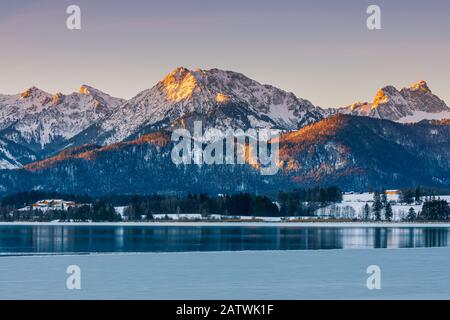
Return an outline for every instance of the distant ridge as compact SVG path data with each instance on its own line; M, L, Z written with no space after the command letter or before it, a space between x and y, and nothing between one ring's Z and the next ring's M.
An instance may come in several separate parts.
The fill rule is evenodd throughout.
M447 121L424 121L414 124L402 124L374 118L338 114L296 130L280 135L280 172L273 176L262 176L258 170L249 164L239 165L176 165L170 160L173 144L170 140L170 132L163 132L146 134L137 139L104 146L89 145L81 148L69 149L53 157L30 164L21 169L0 171L0 193L10 193L35 189L71 193L76 193L80 190L90 195L140 193L221 193L254 192L267 194L307 186L337 185L344 190L361 191L371 188L399 188L417 185L443 187L450 187L450 127Z
M408 88L404 88L399 91L393 86L386 86L378 91L372 103L357 103L340 109L339 112L353 115L366 116L406 123L411 123L418 122L422 120L426 120L450 118L450 108L440 98L433 94L425 81L420 81L413 84Z

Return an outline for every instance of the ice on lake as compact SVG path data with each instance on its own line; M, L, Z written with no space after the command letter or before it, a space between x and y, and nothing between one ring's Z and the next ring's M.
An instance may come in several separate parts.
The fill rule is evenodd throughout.
M438 248L340 250L207 252L119 254L36 256L18 256L0 257L0 299L7 299L450 299L450 248ZM69 265L78 265L81 269L81 290L68 290L66 286L67 275L66 270ZM370 264L381 267L381 290L369 290L365 284L369 275L365 272Z

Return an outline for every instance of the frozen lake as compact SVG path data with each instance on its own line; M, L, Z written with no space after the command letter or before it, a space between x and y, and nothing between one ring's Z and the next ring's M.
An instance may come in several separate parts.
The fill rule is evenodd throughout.
M0 299L200 299L408 299L450 299L450 248L422 248L416 249L311 250L293 251L192 252L174 253L114 254L0 257ZM81 290L67 290L66 285L67 275L66 270L69 265L78 265L81 271ZM367 275L366 270L369 265L378 265L381 270L381 290L369 290L366 285Z
M95 225L15 225L1 224L0 229L0 255L36 254L109 253L156 252L230 251L267 250L310 250L333 249L405 248L432 247L447 247L450 243L450 228L446 226L409 227L381 226L376 227L296 226L267 226L259 224L246 226L188 225L182 226L174 224L170 225Z
M185 225L134 225L0 224L0 299L450 299L450 253L449 242L450 230L448 225L404 226L324 225L202 225L189 224ZM378 265L381 270L381 290L367 290L367 266ZM67 290L67 267L77 265L81 271L81 290Z

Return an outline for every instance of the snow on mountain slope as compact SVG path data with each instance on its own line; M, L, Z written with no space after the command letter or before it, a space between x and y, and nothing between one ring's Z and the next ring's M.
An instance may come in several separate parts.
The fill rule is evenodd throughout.
M374 118L343 115L336 115L294 131L281 134L279 138L279 172L272 176L261 175L258 169L250 165L213 165L209 166L177 165L170 159L174 144L169 131L146 134L138 139L105 146L90 145L66 150L56 156L26 165L22 170L0 173L0 194L2 189L7 193L36 189L52 190L67 193L75 193L80 190L89 194L158 193L172 193L183 192L216 194L238 192L273 192L301 187L327 185L338 185L341 189L359 191L374 188L400 188L416 185L435 187L447 187L450 183L450 121L427 121L406 125Z
M423 120L435 120L450 119L450 111L444 111L436 113L430 113L422 111L415 111L410 115L406 116L398 120L397 122L402 123L414 123L419 122Z
M28 147L36 151L40 151L51 144L69 139L100 119L124 102L124 100L112 97L94 88L83 85L78 92L67 95L59 93L52 95L33 87L20 95L8 96L0 100L0 126L2 137Z
M364 116L369 116L370 113L372 108L372 104L367 102L359 102L355 103L350 106L339 109L339 113L346 114Z
M0 169L14 169L22 167L23 165L37 160L37 157L32 151L25 148L7 140L0 138Z
M27 115L40 113L51 106L51 95L35 87L33 87L20 94L14 95L0 95L0 130L4 129Z
M312 105L309 101L297 98L294 94L286 92L268 85L263 85L238 73L216 69L191 71L182 67L174 70L152 88L142 92L127 102L93 127L89 129L89 133L81 133L85 136L100 137L95 143L106 144L121 141L139 132L145 128L149 131L169 126L175 122L182 125L191 118L203 121L216 128L238 128L242 129L268 127L286 130L298 128L323 118L323 110Z
M444 101L432 93L425 81L420 81L413 84L408 88L404 88L399 91L394 86L386 86L378 91L374 99L373 103L357 103L339 110L340 113L355 115L366 116L377 118L390 120L404 123L411 122L418 122L422 120L444 119L450 117L450 108L446 105Z

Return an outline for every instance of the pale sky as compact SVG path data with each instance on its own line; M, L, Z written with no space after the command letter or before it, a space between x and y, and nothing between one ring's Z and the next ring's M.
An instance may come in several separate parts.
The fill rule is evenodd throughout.
M114 96L130 98L143 90L151 87L173 69L179 66L204 69L217 68L239 72L262 83L270 84L291 92L322 107L336 107L359 101L372 101L377 89L390 84L400 88L422 79L427 81L433 91L450 105L450 1L446 0L303 0L226 0L175 0L167 1L145 0L14 0L0 0L0 93L9 94L21 92L34 85L46 91L69 93L78 90L81 84L91 85ZM66 7L72 4L80 5L82 14L82 30L68 30L66 26ZM379 4L382 11L382 30L370 31L366 26L368 4Z

